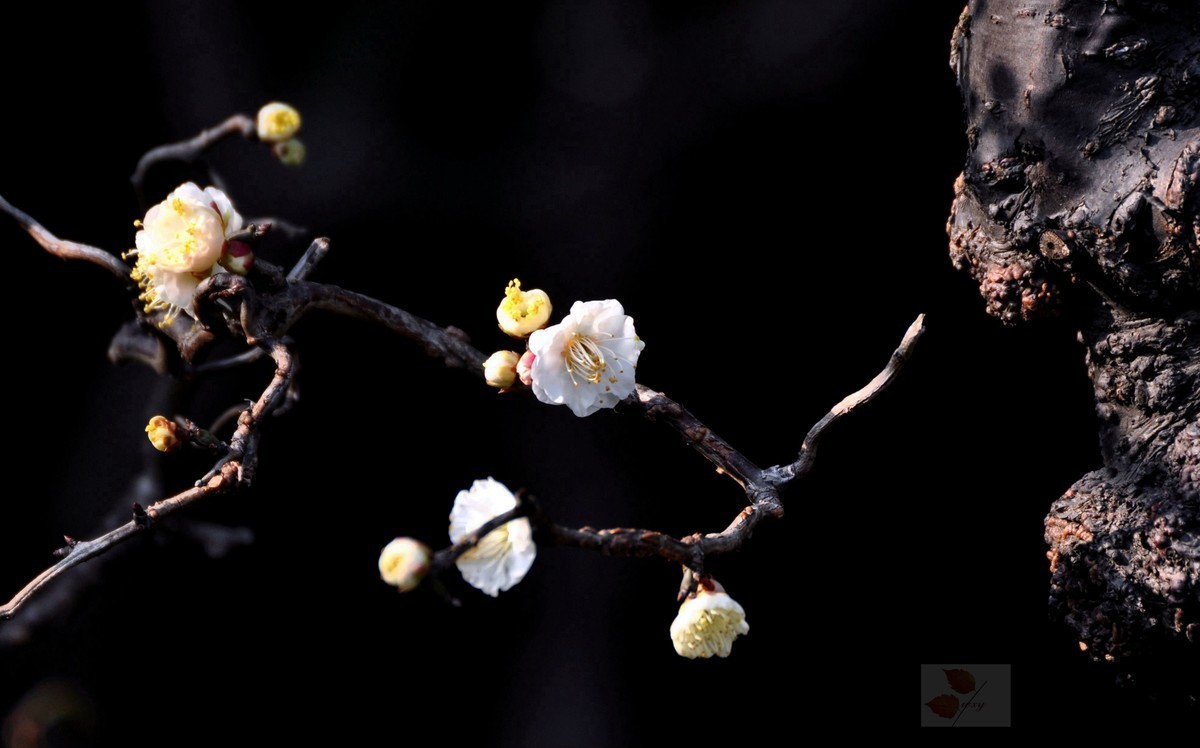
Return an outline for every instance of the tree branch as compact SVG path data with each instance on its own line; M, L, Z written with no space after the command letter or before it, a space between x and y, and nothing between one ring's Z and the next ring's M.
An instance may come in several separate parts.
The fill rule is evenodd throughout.
M204 131L190 139L156 147L146 152L140 159L134 172L130 178L140 200L143 196L143 189L145 177L149 169L160 162L173 160L188 161L196 160L209 148L218 142L232 135L239 135L248 139L258 137L254 120L246 115L236 114L217 125Z
M130 268L117 257L106 251L92 246L60 239L27 214L9 203L4 197L0 194L0 211L10 216L41 246L52 254L65 260L83 260L101 266L116 276L128 287L133 287L133 282L129 274Z
M789 465L771 468L779 474L772 479L786 481L808 473L815 462L816 449L820 439L832 424L858 407L868 403L889 386L911 355L911 351L925 331L924 323L925 315L921 313L909 327L884 369L865 386L837 403L821 420L811 428L804 441L797 460Z
M228 451L198 485L167 498L161 499L145 509L135 503L133 520L92 540L71 543L63 550L65 554L61 560L34 578L7 603L0 607L0 621L11 619L36 592L71 569L123 543L144 530L150 529L158 521L206 497L248 486L257 462L257 436L260 425L283 401L294 370L290 351L282 342L264 341L277 366L275 374L256 402L242 414Z
M155 502L145 511L135 503L133 520L93 540L69 544L61 561L37 576L0 609L0 620L9 619L36 591L74 567L111 549L159 520L211 494L248 487L255 472L262 420L285 407L295 374L295 357L284 337L291 326L311 310L322 310L375 322L422 345L426 353L452 368L464 368L482 379L485 356L459 328L441 326L379 300L335 286L307 281L307 276L328 251L328 239L317 238L288 274L268 263L260 263L249 277L228 273L215 274L201 283L193 299L200 326L167 330L185 362L222 327L256 349L192 368L193 374L215 371L253 361L266 352L276 363L274 375L257 400L241 412L226 452L191 489ZM652 530L625 528L569 528L552 523L531 498L521 499L517 507L488 521L459 542L434 554L434 572L444 570L493 530L514 519L528 516L543 543L596 550L607 555L664 558L693 572L684 582L704 573L705 556L739 550L762 520L784 516L780 488L811 470L819 439L834 422L875 397L892 382L924 331L923 314L914 321L883 370L863 388L843 399L809 431L796 461L763 469L662 392L640 385L618 407L671 427L698 453L743 488L748 502L722 531L678 538ZM132 179L139 189L147 168L162 160L195 158L214 143L235 133L251 138L255 133L252 119L238 115L190 140L153 149L142 158ZM127 266L101 250L57 239L33 220L0 198L0 206L52 253L70 259L85 259L106 266L130 285ZM138 358L158 363L158 351L127 340L120 348L134 350Z
M704 573L704 559L709 555L728 553L740 549L763 519L782 517L784 510L778 489L810 471L814 460L816 443L832 424L858 407L869 402L892 383L925 331L923 313L911 324L883 370L861 389L843 399L809 431L797 462L761 469L684 408L664 394L641 385L619 406L625 410L639 410L647 419L661 422L681 434L695 450L745 489L750 504L742 509L722 532L677 538L654 530L629 528L595 529L588 527L576 529L551 523L541 509L525 500L516 508L494 518L454 545L435 554L433 570L441 571L493 530L518 517L529 516L542 543L600 551L605 555L633 557L658 557L684 566L699 575Z

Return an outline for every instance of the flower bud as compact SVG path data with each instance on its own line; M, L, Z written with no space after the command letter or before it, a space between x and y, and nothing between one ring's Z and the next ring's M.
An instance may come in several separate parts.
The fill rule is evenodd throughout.
M696 593L683 602L676 618L669 629L676 652L685 658L708 658L713 656L726 657L730 654L732 645L737 636L747 634L749 630L744 609L726 593L722 587L709 578L701 582Z
M265 142L277 143L291 139L299 129L301 124L301 118L298 110L287 104L280 102L272 102L262 107L257 114L256 127L259 139Z
M527 350L521 357L516 366L516 373L521 382L527 386L531 385L533 380L532 375L532 369L536 356L533 352Z
M484 363L484 373L486 382L490 386L503 389L512 386L516 380L517 374L516 367L520 356L516 352L506 350L493 353Z
M522 338L529 336L533 332L545 326L553 310L547 293L539 289L522 291L519 279L513 279L506 288L505 295L497 310L497 320L502 331L511 336Z
M378 564L381 577L385 582L397 587L400 592L410 592L418 586L430 569L431 557L430 549L421 542L409 537L398 537L386 545L382 551Z
M230 272L240 275L245 275L254 266L255 256L252 248L248 243L238 240L231 240L227 244L219 263Z
M178 433L178 427L175 422L161 415L156 415L150 419L145 430L150 441L156 450L167 453L177 450L183 443Z
M277 158L285 165L295 167L300 166L305 161L306 155L306 148L302 142L296 138L292 138L285 141L275 143L272 149Z

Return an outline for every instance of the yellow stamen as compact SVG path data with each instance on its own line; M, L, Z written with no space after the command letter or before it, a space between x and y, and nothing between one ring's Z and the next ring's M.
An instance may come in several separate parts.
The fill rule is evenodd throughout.
M593 384L599 383L608 366L600 346L590 338L579 333L575 333L563 352L567 370L575 387L579 385L575 378L577 373L586 381Z

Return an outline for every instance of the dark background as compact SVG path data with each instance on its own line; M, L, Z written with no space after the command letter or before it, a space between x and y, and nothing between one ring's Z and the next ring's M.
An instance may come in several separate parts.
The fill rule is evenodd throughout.
M649 527L681 534L724 527L744 499L665 428L606 411L584 420L524 398L500 398L463 373L442 370L410 344L362 323L324 317L299 326L302 402L267 428L255 490L196 510L194 517L251 531L255 539L214 560L170 526L66 582L71 606L41 606L48 621L0 624L0 713L56 703L72 717L50 732L59 745L220 743L303 739L344 744L431 727L445 742L487 745L646 745L724 726L748 734L814 723L913 725L918 664L963 661L1013 663L1015 721L1131 722L1172 717L1083 660L1068 632L1049 622L1041 519L1049 503L1098 460L1088 382L1069 321L1011 330L985 316L972 283L948 265L944 224L965 144L947 45L961 2L603 2L477 8L448 3L339 3L311 16L278 2L252 11L229 2L31 9L38 21L5 27L0 66L6 71L0 191L61 235L119 251L130 246L139 208L126 179L141 152L278 97L301 108L309 163L285 170L259 145L229 141L212 155L242 213L286 216L334 240L316 278L366 292L467 332L482 349L506 346L491 316L509 277L548 290L561 313L576 299L621 298L647 343L638 379L668 392L762 465L791 460L810 424L878 371L916 313L927 312L929 331L916 359L886 396L830 433L814 475L786 491L787 519L763 526L743 553L712 560L711 569L746 609L751 630L726 661L682 661L668 640L679 570L664 564L544 547L526 581L494 601L451 579L465 606L454 610L426 591L402 597L376 578L377 551L398 533L442 545L454 492L487 475L535 492L560 523ZM170 493L205 470L199 456L146 456L143 423L166 406L167 385L145 369L107 364L108 339L130 311L116 284L99 269L51 259L11 225L0 225L7 269L7 486L0 507L0 594L9 595L48 563L62 533L88 538L121 520L107 516L146 459ZM269 366L206 383L186 414L201 421L262 388ZM151 179L157 197L189 174L164 168ZM262 254L285 264L300 250L279 240Z

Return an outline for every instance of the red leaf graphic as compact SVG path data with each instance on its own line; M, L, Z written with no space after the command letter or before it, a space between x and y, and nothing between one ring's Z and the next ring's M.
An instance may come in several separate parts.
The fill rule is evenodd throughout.
M975 679L973 675L967 671L962 669L943 669L950 687L956 692L964 694L972 693L975 689Z
M957 713L960 705L957 697L948 694L944 694L936 697L926 704L935 714L941 717L949 719L954 717Z

